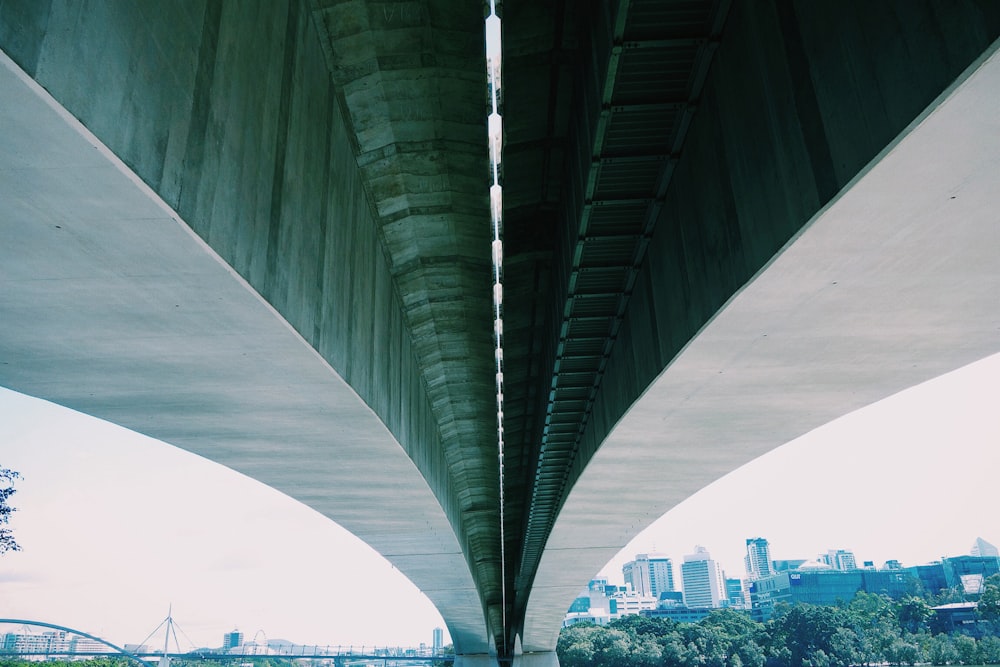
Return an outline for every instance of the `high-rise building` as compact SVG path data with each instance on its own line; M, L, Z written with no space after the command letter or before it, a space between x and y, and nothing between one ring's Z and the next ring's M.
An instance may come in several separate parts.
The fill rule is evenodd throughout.
M685 555L682 565L682 576L684 601L687 606L693 608L709 608L720 607L726 598L725 581L721 568L717 562L712 559L708 551L703 546L696 546L693 554Z
M73 636L64 631L58 630L56 631L44 631L40 633L7 633L3 635L1 646L4 652L13 654L22 653L63 653L72 651Z
M820 560L834 569L842 571L848 571L857 569L856 560L853 552L841 549L835 550L828 550L827 554L820 557Z
M433 629L432 649L436 652L440 651L443 646L443 629L437 627Z
M1000 557L1000 551L997 547L981 538L977 538L971 550L971 555L981 557Z
M773 571L772 567L768 541L763 537L747 538L746 543L747 554L744 559L748 579L755 580L771 575Z
M640 595L626 586L608 585L606 579L591 580L588 587L573 603L564 618L563 627L568 627L580 622L590 622L600 625L605 625L612 620L628 615L633 615L656 608L658 600L648 595Z
M653 553L651 554L637 554L634 560L623 565L622 571L626 585L630 585L633 591L639 595L659 598L661 593L675 591L672 563L670 558L662 554Z
M735 578L725 578L725 585L727 601L726 602L729 607L741 609L747 607L746 600L744 593L742 580Z
M242 632L235 629L232 631L224 634L222 650L228 650L242 645L244 636Z

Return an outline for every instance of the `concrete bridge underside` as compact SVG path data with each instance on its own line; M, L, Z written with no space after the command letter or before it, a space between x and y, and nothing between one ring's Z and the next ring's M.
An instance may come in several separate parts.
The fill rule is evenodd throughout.
M1000 8L996 3L641 0L610 2L504 2L504 540L501 531L491 290L483 5L449 0L77 2L0 0L0 47L9 57L0 76L0 383L142 432L216 460L282 490L344 525L398 565L440 608L461 659L551 662L561 617L580 586L642 528L685 497L743 463L839 415L1000 350L997 172Z

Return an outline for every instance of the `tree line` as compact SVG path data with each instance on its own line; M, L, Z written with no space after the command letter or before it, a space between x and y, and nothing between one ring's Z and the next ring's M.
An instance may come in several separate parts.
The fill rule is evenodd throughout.
M752 620L747 614L729 609L716 609L698 623L683 623L634 615L623 617L603 626L583 622L561 630L557 650L561 667L840 667L882 665L957 665L1000 664L1000 574L987 579L979 601L977 631L978 637L944 629L936 620L934 610L925 598L912 595L896 601L884 596L860 592L848 603L832 606L779 604L766 624Z

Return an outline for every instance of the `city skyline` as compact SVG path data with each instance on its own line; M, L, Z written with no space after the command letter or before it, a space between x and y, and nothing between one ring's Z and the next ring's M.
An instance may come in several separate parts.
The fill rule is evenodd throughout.
M994 397L1000 395L1000 353L915 386L826 424L751 462L702 489L649 525L598 573L612 582L622 582L620 567L637 553L658 552L676 559L701 544L706 547L728 575L744 572L745 539L762 536L769 540L772 559L815 558L830 549L850 548L859 561L899 560L909 566L967 553L978 536L996 545L1000 536L1000 522L978 509L995 501L991 469L1000 463L1000 420L995 419ZM947 504L937 500L943 493L949 497Z
M192 454L5 389L0 392L0 465L21 470L11 526L25 550L0 557L0 585L3 615L55 622L87 631L119 644L139 642L161 621L172 602L173 616L195 645L214 645L231 628L305 644L417 645L431 640L433 627L446 627L438 612L416 588L379 555L331 521L274 490ZM813 557L831 548L853 549L859 561L896 559L911 565L968 552L977 536L996 545L1000 531L997 521L977 509L995 501L991 474L999 460L1000 425L993 416L993 398L1000 394L1000 355L995 355L821 428L727 475L674 508L631 541L600 573L580 573L580 586L599 575L621 582L621 565L639 553L664 553L676 559L702 543L730 576L742 573L747 537L763 536L769 539L772 559ZM935 501L947 492L949 503Z
M930 562L914 563L904 563L895 559L887 558L880 562L872 561L863 561L858 564L851 549L830 549L816 557L802 557L795 556L787 558L766 559L767 568L754 571L747 569L738 573L722 570L726 580L738 580L746 582L764 578L784 569L795 569L794 564L798 563L810 567L812 563L819 563L833 570L845 571L858 570L897 570L903 567L927 565L958 556L977 556L997 557L997 547L981 537L977 537L968 551L962 554L951 554ZM629 577L630 568L640 564L647 564L653 560L654 554L636 554L634 560L626 562L623 566L624 585L636 594L657 597L649 588L647 581L639 578L639 585ZM664 590L687 593L683 584L683 577L678 578L670 575L672 587ZM656 554L661 567L672 568L672 559L668 554ZM767 541L766 537L758 536L746 540L749 551L752 542ZM699 545L695 548L708 558L709 552ZM787 567L774 567L781 563L785 563ZM674 580L681 581L680 585L674 585ZM751 562L746 558L745 563Z

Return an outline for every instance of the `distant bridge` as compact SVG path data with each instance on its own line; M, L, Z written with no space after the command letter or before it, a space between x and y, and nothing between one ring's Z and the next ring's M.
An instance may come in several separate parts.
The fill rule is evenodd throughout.
M50 628L70 633L87 638L102 644L113 650L113 652L95 653L92 655L119 655L127 657L134 660L142 665L146 664L136 655L101 638L79 630L51 623L21 619L4 619L0 618L0 624L26 625ZM49 652L42 653L36 652L31 652L19 653L13 650L8 653L5 649L4 653L22 656L35 655L69 655L69 654Z
M103 651L83 651L67 650L57 647L44 650L3 649L2 654L23 657L65 657L69 658L98 657L127 657L147 667L149 660L162 658L190 660L242 660L265 657L282 657L292 659L332 660L338 665L380 662L386 664L393 662L426 663L434 661L453 662L454 655L439 649L400 647L380 647L348 645L280 645L276 646L248 645L243 652L205 650L179 651L142 651L130 652L97 636L70 627L34 620L0 618L0 624L24 625L51 628L87 638L107 646L111 650Z
M282 657L290 659L324 659L333 660L337 664L351 664L379 662L387 663L392 662L424 663L431 662L453 662L454 655L443 651L419 650L402 649L401 653L389 652L383 652L373 649L367 651L356 649L352 652L344 648L343 653L338 650L342 647L292 647L293 650L270 649L246 653L213 652L209 651L169 652L165 656L171 659L194 660L217 660L224 661L271 657ZM65 657L69 658L98 657L132 657L146 661L165 657L162 651L130 653L122 651L16 651L5 654L21 657Z

